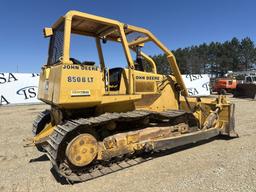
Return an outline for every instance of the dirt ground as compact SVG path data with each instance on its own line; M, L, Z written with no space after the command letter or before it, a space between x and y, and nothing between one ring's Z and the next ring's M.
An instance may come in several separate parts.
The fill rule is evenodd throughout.
M109 192L120 191L124 192L139 191L155 192L156 191L187 191L191 192L202 191L256 191L256 115L255 111L256 107L256 101L237 99L233 100L236 104L236 129L240 136L239 138L230 140L216 139L197 146L188 148L144 163L118 172L83 183L72 185L63 185L57 181L50 170L52 166L48 159L34 148L23 148L23 139L31 136L31 130L32 122L39 111L43 110L46 106L42 105L20 106L0 107L0 192L14 192L19 191L30 192L45 192L86 191L95 192L93 191Z

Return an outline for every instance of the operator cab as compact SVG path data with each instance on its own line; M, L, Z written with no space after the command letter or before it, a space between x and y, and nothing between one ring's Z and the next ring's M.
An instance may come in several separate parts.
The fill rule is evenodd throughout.
M175 68L177 68L176 60L168 49L149 32L145 29L129 25L113 20L101 20L93 15L85 14L75 11L71 11L61 18L50 28L44 28L45 37L51 37L50 42L47 66L48 67L61 64L68 65L80 65L95 66L96 71L101 72L102 76L94 77L94 82L101 83L101 85L105 86L105 94L116 94L116 90L121 95L125 94L134 95L139 92L148 93L156 93L157 91L156 87L158 82L156 63L151 57L141 50L147 42L147 49L151 43L161 49L168 57L168 62ZM125 63L118 61L119 64L122 63L127 67L113 67L109 69L105 64L114 64L106 59L104 54L111 52L103 50L103 45L107 42L112 42L121 47L123 55L125 59ZM85 79L92 76L92 72L88 72L84 70L80 75L74 74L71 78ZM76 36L81 37L88 37L92 40L92 48L82 41L76 41ZM176 78L181 87L185 90L183 81L182 81L179 70L174 70ZM73 54L72 49L73 48L77 49L73 42L77 42L78 47L87 49L85 50L76 50ZM82 56L86 56L88 60L82 62ZM133 58L133 53L137 54L135 58ZM116 56L119 53L113 52ZM150 65L145 66L145 62ZM94 87L92 89L96 89L100 87ZM90 57L96 56L96 58L92 58Z

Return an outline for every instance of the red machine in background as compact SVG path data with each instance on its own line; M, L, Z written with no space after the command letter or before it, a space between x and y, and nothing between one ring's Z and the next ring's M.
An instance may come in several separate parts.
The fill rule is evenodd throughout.
M217 78L213 84L213 88L212 86L214 92L218 92L218 94L221 94L234 93L236 89L237 85L237 80L233 78L225 77L221 78Z

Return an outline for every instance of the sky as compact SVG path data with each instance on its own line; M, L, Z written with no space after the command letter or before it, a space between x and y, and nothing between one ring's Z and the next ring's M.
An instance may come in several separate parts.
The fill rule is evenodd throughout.
M256 40L256 0L150 0L127 0L125 1L117 0L34 0L0 0L0 15L1 19L0 36L0 72L40 72L41 66L45 64L47 60L49 39L44 38L42 31L44 27L50 27L59 17L63 15L69 10L76 10L118 20L128 24L144 27L151 31L170 49L174 49L216 41L222 42L230 40L234 37L241 39L247 37ZM72 42L77 43L78 47L82 45L83 51L71 45L75 52L74 55L79 57L83 53L83 58L77 58L84 60L92 60L96 53L96 49L89 48L92 42L80 40L76 36ZM110 67L117 66L126 61L117 52L118 48L115 44L112 49L108 48L112 44L110 43L103 49L107 51L108 55L106 60ZM153 53L148 53L152 55L159 53L153 48L152 48Z

